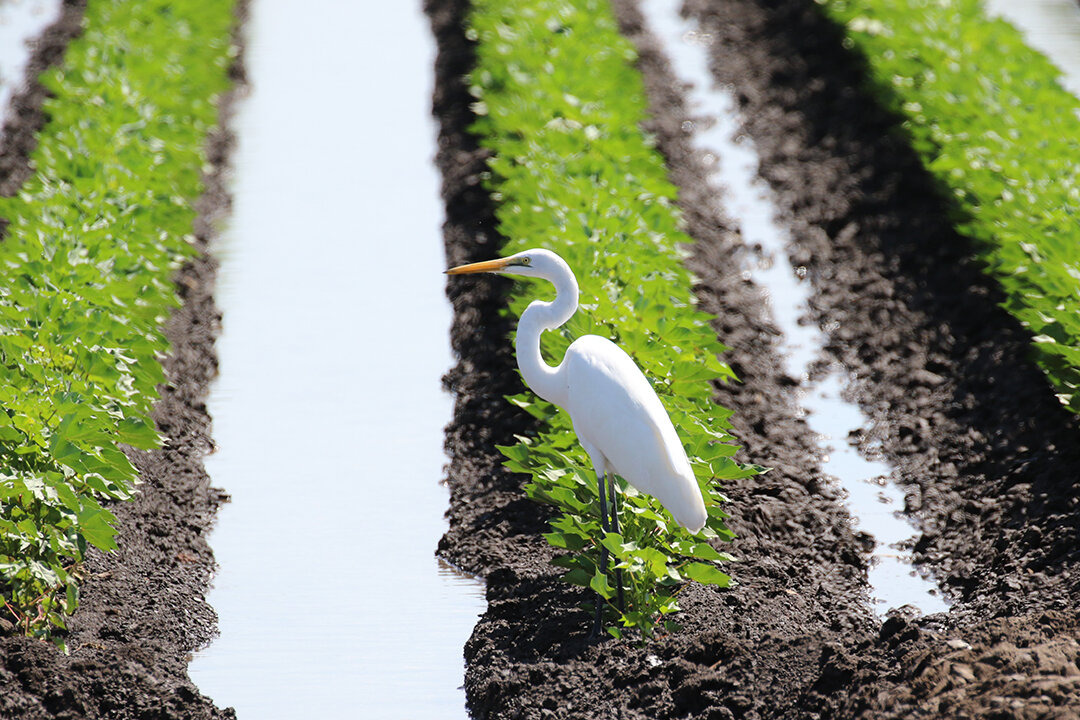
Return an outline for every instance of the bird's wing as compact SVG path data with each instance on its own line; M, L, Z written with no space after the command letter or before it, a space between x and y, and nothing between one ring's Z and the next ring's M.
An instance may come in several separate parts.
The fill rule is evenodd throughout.
M602 453L611 467L637 489L657 497L683 525L695 526L700 516L703 524L704 508L700 492L680 440L663 406L648 381L630 357L613 343L597 336L586 336L574 342L568 350L564 362L569 390L567 408L579 436Z

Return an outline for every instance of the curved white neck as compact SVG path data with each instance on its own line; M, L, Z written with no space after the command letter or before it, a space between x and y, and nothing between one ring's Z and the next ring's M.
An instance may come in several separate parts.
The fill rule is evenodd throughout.
M527 385L540 397L559 406L564 406L567 395L566 382L562 372L562 364L553 368L544 361L540 348L540 336L544 330L554 329L567 322L577 309L578 301L578 285L571 269L564 264L561 272L543 276L555 285L556 297L553 302L535 301L530 304L520 318L517 331L516 350L518 364Z

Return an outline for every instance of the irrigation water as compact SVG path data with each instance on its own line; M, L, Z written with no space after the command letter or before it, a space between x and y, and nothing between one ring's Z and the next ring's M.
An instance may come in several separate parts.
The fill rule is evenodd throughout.
M0 133L12 96L21 88L31 50L30 43L42 33L46 27L58 18L61 5L60 0L0 0ZM0 144L4 139L0 135Z
M725 215L738 223L746 246L762 248L760 260L742 271L763 289L764 300L783 336L781 348L789 375L800 380L799 401L810 427L820 438L823 471L837 478L846 492L855 528L871 534L876 542L868 578L875 610L878 614L910 604L926 614L948 610L936 585L921 574L899 546L917 532L897 510L903 507L903 494L889 479L891 468L884 463L867 459L847 441L849 432L867 426L868 419L857 406L842 397L847 380L841 368L833 367L825 378L810 381L810 366L823 357L824 334L811 323L799 324L806 312L811 290L804 271L790 265L786 248L789 236L776 219L777 212L769 190L758 177L759 162L751 139L741 133L736 100L727 89L715 87L708 66L708 48L714 38L698 29L696 23L680 16L677 4L666 0L644 0L640 7L650 29L664 49L676 78L689 86L688 96L694 146L709 167L709 182Z
M220 568L208 599L220 616L220 636L191 662L191 678L220 706L234 706L240 719L311 718L465 718L462 649L485 604L482 584L439 562L433 553L445 526L443 428L451 415L451 399L441 390L441 376L451 365L438 176L432 164L436 138L430 107L434 44L418 3L263 0L253 4L246 32L250 94L238 107L233 177L234 214L223 234L218 299L224 318L218 345L221 372L209 401L217 453L206 459L213 482L231 494L211 539Z
M985 0L985 7L990 15L1003 18L1019 29L1024 35L1027 43L1047 56L1063 72L1062 85L1080 98L1080 4L1072 0Z

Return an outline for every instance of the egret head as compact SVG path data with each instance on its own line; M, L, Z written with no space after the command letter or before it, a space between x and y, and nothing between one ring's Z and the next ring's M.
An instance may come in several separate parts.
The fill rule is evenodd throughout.
M468 274L486 272L502 274L509 274L550 279L569 271L568 266L558 255L550 251L542 249L529 249L504 258L458 266L444 272L449 275Z

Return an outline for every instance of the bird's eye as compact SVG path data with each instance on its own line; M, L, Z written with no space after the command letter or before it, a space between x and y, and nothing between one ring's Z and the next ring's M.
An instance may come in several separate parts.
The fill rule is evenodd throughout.
M525 257L521 259L521 264L524 265L530 265L531 261L530 257Z

